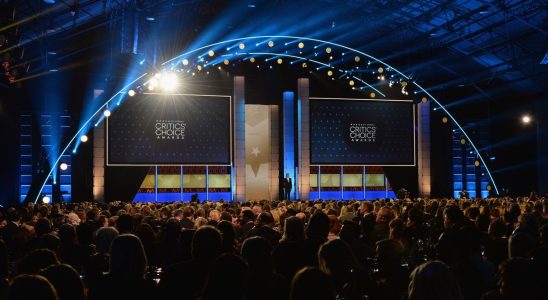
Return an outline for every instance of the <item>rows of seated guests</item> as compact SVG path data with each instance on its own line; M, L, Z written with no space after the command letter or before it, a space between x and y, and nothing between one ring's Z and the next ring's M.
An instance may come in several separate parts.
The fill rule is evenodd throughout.
M419 199L363 201L317 201L228 203L224 202L149 204L115 202L107 204L91 203L76 203L45 205L27 205L6 210L0 217L0 299L90 300L129 299L401 299L548 299L548 199L524 197L520 198L458 199Z

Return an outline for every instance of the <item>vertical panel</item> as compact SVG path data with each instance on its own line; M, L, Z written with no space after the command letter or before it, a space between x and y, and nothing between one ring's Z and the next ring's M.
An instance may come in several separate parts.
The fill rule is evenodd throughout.
M105 129L105 122L101 122L98 126L94 128L93 133L93 195L94 201L100 202L104 202L105 184Z
M310 105L309 94L309 78L299 78L298 81L299 113L298 111L299 121L299 137L298 141L299 149L299 168L300 172L298 181L299 187L300 199L307 200L310 198L310 148L309 109Z
M430 102L418 104L418 119L417 123L418 137L418 172L419 194L428 197L431 195L431 183L430 154Z
M245 173L245 97L245 78L242 76L234 76L234 99L233 103L234 107L233 111L234 115L234 136L233 134L234 141L233 145L234 149L234 165L233 170L234 182L233 191L236 201L243 202L246 200L245 189L246 180Z
M295 159L295 128L294 93L288 91L283 93L283 171L283 176L285 177L289 176L291 178L293 185L290 196L293 201L295 198L295 166L296 168Z
M270 168L271 173L270 180L271 184L270 189L270 200L279 200L280 190L279 165L279 127L279 107L276 105L270 105Z
M270 199L271 175L271 158L270 117L270 107L266 105L246 105L246 125L245 136L246 158L246 200L263 200Z

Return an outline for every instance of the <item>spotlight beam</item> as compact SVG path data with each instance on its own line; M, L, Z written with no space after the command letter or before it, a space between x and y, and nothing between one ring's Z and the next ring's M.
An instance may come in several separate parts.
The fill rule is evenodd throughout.
M54 163L51 167L40 188L34 201L35 205L38 201L45 185L48 179L56 168L60 161L62 156L63 156L70 146L82 132L96 115L104 109L116 96L124 91L137 81L143 77L147 75L147 73L144 73L118 91L97 110L95 112L80 128L72 137Z

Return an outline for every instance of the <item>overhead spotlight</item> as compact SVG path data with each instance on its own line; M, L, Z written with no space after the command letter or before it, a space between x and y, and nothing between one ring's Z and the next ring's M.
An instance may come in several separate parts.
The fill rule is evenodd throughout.
M185 65L185 66L189 64L189 63L188 59L183 59L183 65Z
M428 98L426 97L422 97L421 101L422 103L426 103L428 100Z
M446 124L447 122L448 124L448 118L447 117L443 117L442 119L442 123Z
M80 137L80 141L84 143L88 141L88 139L87 135L83 135Z
M239 49L243 50L245 48L245 44L241 43L239 45Z
M460 142L463 146L464 145L466 144L466 140L463 138L461 138Z
M224 65L228 65L229 64L229 60L226 59L223 61Z
M333 74L332 70L328 70L327 74L328 76L332 76Z
M164 91L171 91L175 90L178 84L178 79L176 74L174 73L166 73L161 79L161 83L160 81L161 86Z
M136 92L132 89L128 91L128 95L131 97L135 96Z
M475 166L478 167L480 166L480 163L477 159L474 163Z
M222 69L221 66L218 66L218 70L221 70Z
M302 65L303 68L307 68L308 66L306 62L303 62Z
M370 92L370 97L373 98L377 97L376 96L376 95L373 91L371 94Z
M110 117L111 115L111 111L107 109L107 110L104 111L103 114L105 117Z
M350 86L354 86L355 82L352 80L350 80L349 83Z
M384 71L385 70L381 67L379 67L377 71L380 73L383 73Z
M255 61L255 58L253 57L252 57L248 60L252 63L256 62Z
M269 41L268 44L269 47L273 47L274 46L274 42L273 41Z
M330 55L329 60L332 60L333 58L333 56L331 56Z
M329 47L327 47L325 51L327 52L325 53L329 53L328 54L332 52L332 49Z
M304 43L303 42L299 42L298 44L298 48L302 49L303 47L304 49Z
M383 81L385 80L385 76L383 75L379 75L378 77L377 75L377 79L381 80L382 81Z
M532 120L532 118L528 115L523 115L521 119L522 123L525 124L529 124Z
M45 204L49 204L51 201L50 197L46 196L42 197L42 202Z
M354 62L360 62L361 58L359 56L355 56L354 60L356 61Z
M60 169L64 171L68 169L68 165L65 163L61 163L59 167Z
M278 64L282 64L283 62L282 58L278 58L277 61Z
M200 72L202 70L202 66L200 65L198 65L197 68Z
M213 50L209 50L208 53L208 55L212 57L212 56L216 55L215 54Z

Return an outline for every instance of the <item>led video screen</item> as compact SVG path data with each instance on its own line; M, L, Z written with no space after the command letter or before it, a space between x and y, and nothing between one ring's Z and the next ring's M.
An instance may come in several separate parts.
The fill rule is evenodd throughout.
M107 165L231 165L231 96L186 95L178 94L143 94L126 98L107 120Z
M310 156L312 165L358 165L381 166L415 166L415 107L412 101L402 100L341 99L327 98L310 98Z

